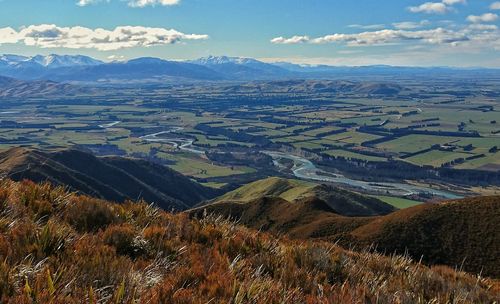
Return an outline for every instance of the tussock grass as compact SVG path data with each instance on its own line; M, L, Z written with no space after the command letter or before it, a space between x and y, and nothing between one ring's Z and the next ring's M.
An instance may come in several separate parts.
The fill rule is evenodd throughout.
M288 240L245 228L226 218L209 214L198 220L189 218L188 214L170 214L142 202L119 205L69 193L65 189L44 184L3 180L0 184L0 303L492 303L499 300L499 282L461 272L442 266L429 268L413 261L409 257L395 255L389 257L368 252L351 252L330 243Z

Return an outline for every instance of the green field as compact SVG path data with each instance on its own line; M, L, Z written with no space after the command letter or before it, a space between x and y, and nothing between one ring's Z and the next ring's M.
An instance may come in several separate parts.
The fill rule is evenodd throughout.
M444 151L435 150L421 154L405 159L407 161L419 165L430 165L436 167L438 167L445 163L461 158L466 158L472 155L471 154L461 153L448 152Z
M389 204L399 209L403 209L415 206L422 204L422 202L420 202L403 198L398 197L382 196L372 196L379 199L384 202Z

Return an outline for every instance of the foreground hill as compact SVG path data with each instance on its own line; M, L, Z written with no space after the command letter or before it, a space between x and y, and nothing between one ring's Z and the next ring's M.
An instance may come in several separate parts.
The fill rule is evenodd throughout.
M199 217L205 214L212 214L221 215L226 218L230 218L237 219L239 223L254 229L280 234L285 234L293 238L307 239L341 235L348 233L359 227L372 221L372 218L351 218L338 215L334 211L328 204L321 200L313 197L291 202L279 197L274 197L267 196L244 202L220 202L189 210L189 214L195 217Z
M406 251L415 258L422 256L424 262L462 266L464 270L500 278L500 220L500 196L471 198L435 204L424 204L378 218L352 231L349 236L353 241L362 245L377 244L380 250L388 252L402 252Z
M191 210L189 214L197 216L207 212L237 219L243 224L253 228L303 239L315 238L338 242L346 246L355 246L363 249L374 244L379 252L390 253L408 254L416 259L420 259L427 264L445 264L454 267L462 267L467 271L500 278L500 239L498 218L500 218L500 197L487 197L467 199L436 204L425 204L377 217L346 217L340 215L325 202L317 198L306 198L292 203L277 197L264 197L245 202L221 202Z
M326 185L320 185L297 180L286 179L275 177L257 181L244 186L217 198L214 202L247 202L257 200L263 197L279 197L290 202L299 201L308 198L318 198L324 201L335 213L348 216L363 216L382 215L387 214L396 210L394 207L375 198L365 196L349 191Z
M215 190L205 187L174 171L164 166L145 161L120 157L96 157L89 153L73 149L47 152L34 149L15 148L0 152L0 173L14 180L28 179L39 182L49 181L57 185L67 186L76 191L97 197L119 202L141 199L152 202L165 209L171 209L184 210L204 200L212 198L216 195Z
M67 193L63 188L54 188L47 184L38 185L27 181L20 183L4 180L0 184L0 303L340 303L492 303L499 300L500 285L495 281L471 275L442 266L430 268L400 256L385 257L379 254L350 252L330 243L305 241L292 241L247 229L216 217L205 217L200 220L189 219L185 214L172 214L156 209L145 203L116 205L96 199Z

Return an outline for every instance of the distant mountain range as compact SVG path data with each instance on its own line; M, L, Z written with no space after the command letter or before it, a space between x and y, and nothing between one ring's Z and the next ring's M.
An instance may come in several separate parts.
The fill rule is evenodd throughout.
M81 55L53 55L44 56L39 55L30 57L15 55L0 55L0 75L25 80L49 80L63 82L122 82L137 81L146 82L187 81L237 81L329 78L371 76L409 76L450 75L475 76L489 74L500 75L500 70L479 68L475 69L462 69L443 67L435 67L429 68L417 67L371 66L348 67L321 65L301 65L283 62L277 63L266 63L250 58L219 56L211 56L189 61L175 61L146 57L123 61L105 62Z

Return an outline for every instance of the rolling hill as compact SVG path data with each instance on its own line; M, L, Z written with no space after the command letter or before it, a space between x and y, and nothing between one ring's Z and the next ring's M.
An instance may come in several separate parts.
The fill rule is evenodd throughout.
M317 198L311 197L291 202L279 197L274 197L267 196L244 202L226 201L195 208L188 211L191 216L198 217L202 216L206 213L220 215L238 220L238 222L254 229L280 234L285 234L293 238L308 239L342 235L350 232L359 227L370 222L372 218L355 218L345 217L338 214L325 202Z
M390 96L395 95L405 90L405 88L392 82L376 81L360 81L338 80L311 80L295 77L292 79L257 81L249 82L241 84L229 85L221 88L229 92L262 92L285 93L309 93L313 92L318 93L359 94L368 95L386 95Z
M402 256L387 257L379 254L346 250L334 244L318 241L296 241L248 229L233 222L210 216L198 220L190 219L183 213L175 214L159 210L145 203L114 204L94 198L67 193L63 188L26 181L18 183L5 179L0 181L0 303L270 303L336 303L341 304L366 303L494 303L499 299L500 285L497 281L460 272L444 266L427 267Z
M348 236L349 241L362 245L377 244L379 250L386 252L407 252L416 259L421 257L424 262L435 264L445 264L460 267L467 271L478 273L499 278L500 274L500 230L500 196L491 197L480 197L446 202L438 204L425 204L395 212L385 216L377 218L367 224L354 229Z
M52 96L61 96L86 95L91 93L96 90L90 88L73 85L65 83L60 83L52 81L46 80L27 81L19 80L13 78L0 76L0 98L24 98L28 97L32 98L36 98Z
M292 202L286 200L282 197L264 195L258 198L247 193L246 200L238 200L242 195L234 193L223 196L235 200L223 200L188 211L193 217L208 213L218 214L236 219L241 223L255 229L281 234L285 234L293 238L307 239L314 238L337 242L345 246L353 246L364 248L374 245L377 251L384 253L392 253L407 254L428 264L443 264L462 268L467 271L500 278L500 236L497 232L499 227L498 220L500 216L500 197L486 197L472 198L435 204L425 204L393 212L383 216L361 217L348 217L340 214L326 202L319 197L298 195L299 199ZM285 193L285 197L292 192L280 192L283 188L273 194ZM254 193L263 193L261 190Z
M204 200L212 198L216 195L216 191L210 188L205 187L166 167L145 161L120 157L96 157L89 153L73 149L47 152L34 149L15 148L0 152L0 171L3 175L15 180L29 179L37 182L49 181L54 184L68 186L70 189L101 198L119 202L141 199L155 203L163 209L171 209L184 210Z
M356 193L331 186L325 185L320 185L297 180L292 180L275 177L257 181L244 186L217 198L214 202L247 202L256 200L263 197L279 197L290 202L300 201L306 198L317 198L323 200L329 207L334 212L341 215L350 216L365 216L382 215L387 214L396 210L394 207L375 198L364 196Z

